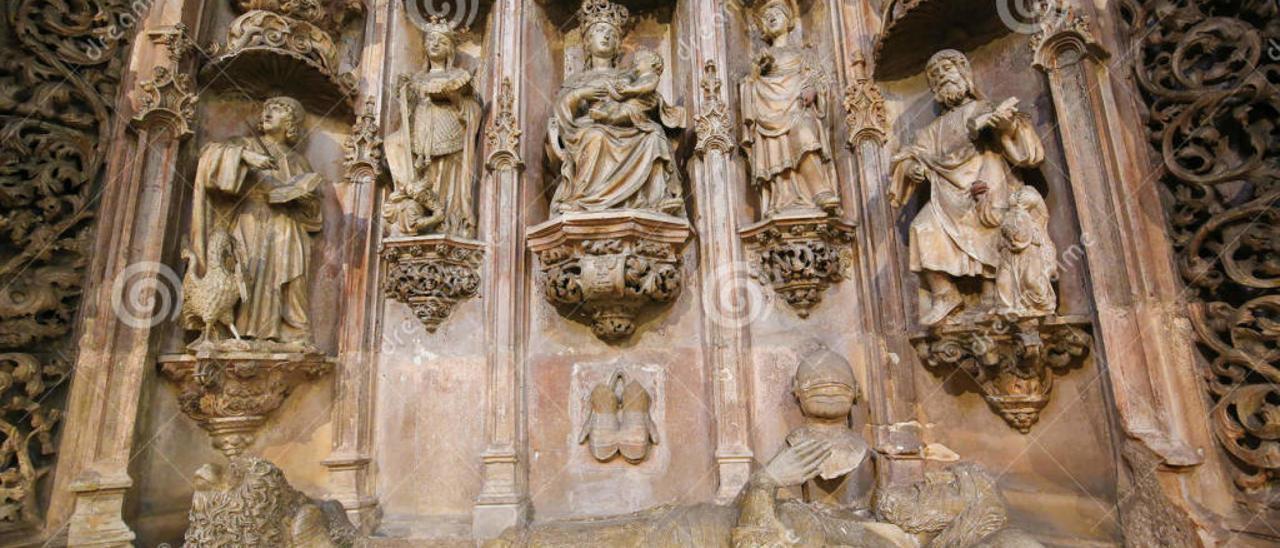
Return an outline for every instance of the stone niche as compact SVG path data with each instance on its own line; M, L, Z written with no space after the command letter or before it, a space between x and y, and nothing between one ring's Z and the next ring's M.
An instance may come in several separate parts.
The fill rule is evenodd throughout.
M921 310L928 310L932 302L928 286L904 267L904 282L910 298L907 312L912 347L902 356L913 369L929 439L962 455L983 453L987 466L1008 467L1001 480L1014 517L1050 538L1081 535L1107 543L1119 536L1118 525L1108 508L1117 496L1112 478L1116 468L1104 388L1099 382L1091 320L1095 309L1087 286L1085 256L1091 243L1077 222L1076 209L1050 97L1042 74L1033 68L1029 36L1006 30L973 43L941 39L931 42L927 54L917 55L920 44L901 45L893 35L884 38L877 59L891 59L883 69L891 76L880 81L892 125L889 130L899 143L910 143L918 131L941 115L923 70L927 57L944 48L961 48L971 62L975 87L995 104L1012 96L1044 144L1044 161L1038 168L1016 170L1024 182L1042 195L1049 219L1046 233L1056 248L1056 308L1042 317L1026 318L1000 313L990 291L971 280L960 280L959 288L965 301L946 319L934 325L921 325ZM931 196L918 191L897 213L902 233ZM899 29L905 32L936 8L924 6L905 10ZM1079 519L1051 521L1041 517L1047 508L1075 508ZM1034 438L1046 451L1020 451L1028 442L1023 437ZM903 237L900 251L906 263L907 239ZM1081 523L1099 524L1086 534Z
M214 36L200 75L202 82L214 91L260 96L273 93L296 94L312 109L325 113L350 116L354 112L355 82L351 52L361 51L366 4L358 0L228 0L224 2L212 2L219 23L213 28L226 29Z
M714 268L701 260L695 232L695 185L682 139L692 143L692 102L702 68L687 55L701 35L692 19L697 2L682 1L665 3L623 2L632 16L621 38L619 66L631 67L640 49L655 52L665 63L656 91L671 105L687 109L684 133L670 133L685 199L678 213L619 211L552 213L557 170L543 148L561 85L583 71L586 55L578 2L536 2L526 5L526 45L521 59L526 143L524 196L528 275L525 377L529 446L538 456L529 463L530 504L543 519L622 514L668 503L711 499L716 489L714 475L705 467L715 459L708 406L709 372L701 340L704 326L698 304L702 293L700 269ZM650 392L660 439L644 460L634 465L621 456L599 463L580 440L586 393L620 367ZM561 295L578 304L560 304ZM573 285L552 286L557 279Z
M320 229L309 233L306 276L308 330L312 340L308 348L258 347L239 341L220 324L222 342L200 346L200 331L187 331L179 309L155 330L159 352L156 378L169 386L149 392L139 424L158 433L154 447L136 460L138 497L149 507L167 508L137 522L137 535L146 542L179 544L188 525L186 510L193 503L190 489L175 489L170 480L190 477L206 464L227 465L231 459L261 458L279 466L290 484L308 493L322 494L327 471L321 460L331 451L333 391L342 311L346 239L354 216L350 185L344 183L343 146L353 131L352 85L340 75L356 68L351 52L363 49L364 10L350 12L339 28L321 31L305 18L288 22L275 4L258 2L265 10L244 10L235 2L208 2L207 23L193 39L199 44L219 44L210 57L196 60L198 89L204 89L193 109L193 136L182 144L189 159L176 163L175 183L185 181L171 228L173 264L163 268L177 291L188 277L193 201L199 154L207 145L263 138L257 124L266 99L279 96L295 97L303 106L302 132L291 150L308 162L321 181L313 188ZM312 44L296 36L285 43L276 43L275 24L285 24L284 33L306 32ZM314 59L289 49L317 46ZM196 270L190 278L211 279L208 270Z
M494 251L492 236L483 220L488 205L486 185L495 186L485 172L484 128L498 108L491 103L494 24L492 1L453 4L464 11L442 13L454 30L452 67L470 72L473 96L485 111L475 143L471 213L477 221L472 237L444 233L443 224L419 234L405 234L385 212L396 185L390 165L378 185L382 197L372 222L380 234L378 305L380 329L376 343L378 384L371 418L373 482L378 496L378 535L405 539L456 538L470 535L471 515L481 488L479 456L485 449L486 318L493 296L485 293L488 259ZM389 3L396 16L387 22L383 81L374 88L383 98L379 125L390 163L395 132L402 130L406 113L397 94L400 83L430 68L426 27L434 8L445 9L438 3L400 1Z

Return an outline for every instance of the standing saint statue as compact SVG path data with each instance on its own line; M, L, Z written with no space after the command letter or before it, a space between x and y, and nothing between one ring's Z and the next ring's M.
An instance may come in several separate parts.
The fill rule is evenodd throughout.
M675 163L672 142L666 131L685 127L684 109L667 105L654 88L662 69L661 61L646 53L641 67L628 69L617 67L623 30L629 18L628 9L607 0L586 0L579 10L584 48L588 56L587 69L568 78L557 95L554 113L549 123L547 147L552 164L558 171L552 205L552 217L568 212L637 209L683 216L683 190Z
M473 95L471 72L454 65L457 34L448 21L436 16L425 24L425 41L428 64L425 69L411 76L403 77L396 91L400 115L400 129L388 137L386 150L394 187L384 207L384 219L401 234L412 235L435 233L467 238L475 237L475 217L472 204L476 177L476 141L483 109Z
M892 205L901 208L919 183L928 183L931 197L911 223L909 235L909 269L920 274L930 296L931 306L921 314L921 322L928 326L942 321L965 302L956 282L965 278L980 279L984 298L990 295L1002 268L1002 257L1012 257L1010 245L1017 246L1019 261L1045 261L1043 246L1023 255L1022 248L1029 242L1047 242L1047 215L1038 192L1021 181L1012 169L1037 167L1044 159L1043 145L1027 115L1017 110L1015 97L995 105L983 99L975 87L968 58L956 50L942 50L931 57L926 67L928 81L936 101L942 106L943 114L917 133L914 142L893 157L890 196ZM1022 264L1016 270L1033 275L1017 276L1010 270L1002 278L1001 294L1020 290L1007 284L1018 278L1036 283L1031 300L1044 303L1046 282L1042 275L1051 267L1041 264L1035 267ZM1020 211L1015 220L1020 226L1003 228L1011 197L1017 195ZM1016 315L1031 315L1031 311L1013 308ZM1025 300L1020 297L1001 295L1003 300Z
M301 103L290 97L274 97L263 103L259 126L252 136L207 144L201 151L196 174L190 230L190 253L198 270L203 270L208 281L210 268L217 270L223 260L208 243L220 234L229 234L241 293L231 326L235 337L251 340L253 350L314 351L310 326L308 285L312 235L322 229L322 210L317 188L324 180L294 148L302 136L305 112Z
M793 0L767 0L755 9L755 22L768 46L754 57L751 73L740 83L741 112L744 125L743 146L749 158L752 186L759 190L765 218L786 210L822 210L839 216L840 204L829 138L822 122L827 110L827 98L822 69L814 64L817 55L811 48L791 45L789 36L799 14Z

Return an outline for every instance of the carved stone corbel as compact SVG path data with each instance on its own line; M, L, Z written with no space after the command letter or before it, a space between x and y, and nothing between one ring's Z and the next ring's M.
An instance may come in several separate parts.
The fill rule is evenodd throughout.
M602 340L613 341L626 338L634 333L636 317L644 307L672 302L678 295L683 284L681 251L691 236L690 227L685 219L643 211L627 210L589 213L570 213L530 228L527 237L530 247L539 257L541 274L539 282L548 301L564 308L567 315L578 318L591 325L593 333Z
M703 99L702 108L695 118L695 131L696 137L695 152L704 156L709 150L726 154L735 149L730 130L729 118L726 105L721 99L721 90L722 84L715 61L709 60L704 63L703 76L700 83Z
M520 146L519 141L522 132L519 128L518 120L515 111L515 101L510 78L504 76L498 93L496 111L492 124L486 129L485 138L489 152L485 165L490 172L507 170L518 171L523 168L523 162L520 157L519 150Z
M189 76L166 67L159 66L154 69L152 78L139 82L138 114L133 118L133 125L138 128L155 129L167 128L176 139L183 140L193 135L192 125L194 117L194 109L197 98L192 91L192 84Z
M966 373L979 387L988 404L1013 427L1025 434L1038 421L1041 410L1048 404L1055 372L1063 372L1083 360L1092 347L1092 337L1080 328L1091 323L1086 319L1056 317L1015 319L1011 321L999 316L993 315L985 319L935 326L926 334L914 336L912 340L923 363L930 368L955 367Z
M803 318L822 300L822 295L830 285L844 279L852 263L852 240L854 225L848 221L818 213L794 213L778 215L747 227L739 231L750 253L754 255L759 279L767 284Z
M481 281L480 265L485 245L480 242L439 234L435 235L390 238L383 240L381 253L386 266L386 276L383 282L385 295L409 306L428 331L434 333L458 303L476 295Z
M379 126L375 100L371 97L366 99L363 108L358 116L351 133L344 143L344 182L358 184L371 183L377 180L383 172L383 141L379 134Z
M331 359L317 354L233 352L211 355L165 355L160 358L160 373L179 388L178 402L181 410L209 433L213 446L229 458L242 454L253 441L257 430L295 388L332 370L334 365Z

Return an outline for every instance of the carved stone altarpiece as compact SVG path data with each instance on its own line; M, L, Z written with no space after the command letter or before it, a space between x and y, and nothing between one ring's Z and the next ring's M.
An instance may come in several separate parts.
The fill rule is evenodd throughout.
M685 219L642 211L608 212L566 214L528 230L529 247L539 256L541 276L539 282L546 298L569 316L585 319L597 337L609 341L627 338L634 332L636 318L643 308L673 301L682 289L681 250L692 234L690 227Z
M1087 320L1058 317L1013 319L1009 321L996 315L984 321L968 322L934 327L928 334L912 337L917 353L928 368L957 367L976 382L989 405L1013 427L1026 434L1038 420L1040 412L1048 403L1055 372L1063 372L1083 360L1092 346L1092 337L1081 328L1090 324Z
M178 402L181 410L209 433L213 446L229 458L240 456L253 441L257 430L295 388L332 370L334 366L332 359L316 354L281 353L277 354L224 352L216 356L183 354L161 356L160 369L163 376L179 387Z
M434 332L449 315L457 303L476 295L480 282L480 263L484 253L484 243L442 235L388 238L383 241L381 254L386 266L386 276L383 282L385 295L409 306L429 332Z

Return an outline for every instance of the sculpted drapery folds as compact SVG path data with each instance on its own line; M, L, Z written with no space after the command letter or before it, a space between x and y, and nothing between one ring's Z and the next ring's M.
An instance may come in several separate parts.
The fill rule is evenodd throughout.
M629 18L628 9L607 0L586 0L579 9L584 48L588 56L587 67L565 81L555 100L555 111L549 124L548 149L552 163L559 170L552 205L552 217L568 212L638 209L683 216L683 191L673 155L673 145L666 132L685 127L685 114L682 108L667 105L655 89L663 68L661 58L651 52L637 52L635 66L630 68L616 67L622 34Z
M1017 110L1015 97L995 105L982 98L974 84L968 58L954 50L943 50L932 57L925 70L936 100L943 108L943 114L916 134L914 141L893 157L890 199L897 208L904 204L919 183L929 184L930 198L912 222L909 235L909 262L911 270L919 273L931 295L931 306L922 314L921 323L928 325L939 323L966 302L956 283L963 278L980 278L984 297L995 291L1001 312L1020 317L1051 314L1057 303L1050 283L1056 274L1055 253L1047 233L1047 210L1039 193L1019 179L1013 168L1034 168L1043 161L1044 148L1027 115Z
M473 197L477 166L476 143L482 113L480 104L473 96L472 73L454 65L457 36L448 21L434 18L424 26L428 67L412 76L402 77L397 89L400 129L387 138L387 155L394 183L394 188L384 209L385 220L402 235L437 234L471 238L475 232Z
M303 129L304 112L301 103L284 96L264 101L259 128L252 136L208 144L201 152L196 176L189 249L195 269L188 269L185 287L200 269L206 274L231 271L233 280L219 286L207 285L201 301L211 303L221 300L207 296L208 292L240 292L231 336L252 341L244 349L304 351L313 350L308 308L308 272L313 234L323 227L317 188L324 180L295 148ZM207 323L213 310L194 310L184 303L183 326L194 330ZM222 233L229 235L231 254L225 254ZM197 345L208 341L203 336Z
M838 216L840 204L828 135L823 123L827 109L827 93L821 68L814 65L817 54L809 48L790 45L789 35L799 14L795 4L788 0L766 0L755 10L755 22L768 46L753 59L752 71L740 85L741 113L744 125L743 146L750 160L751 183L760 193L764 216L768 217L785 210L825 210Z

